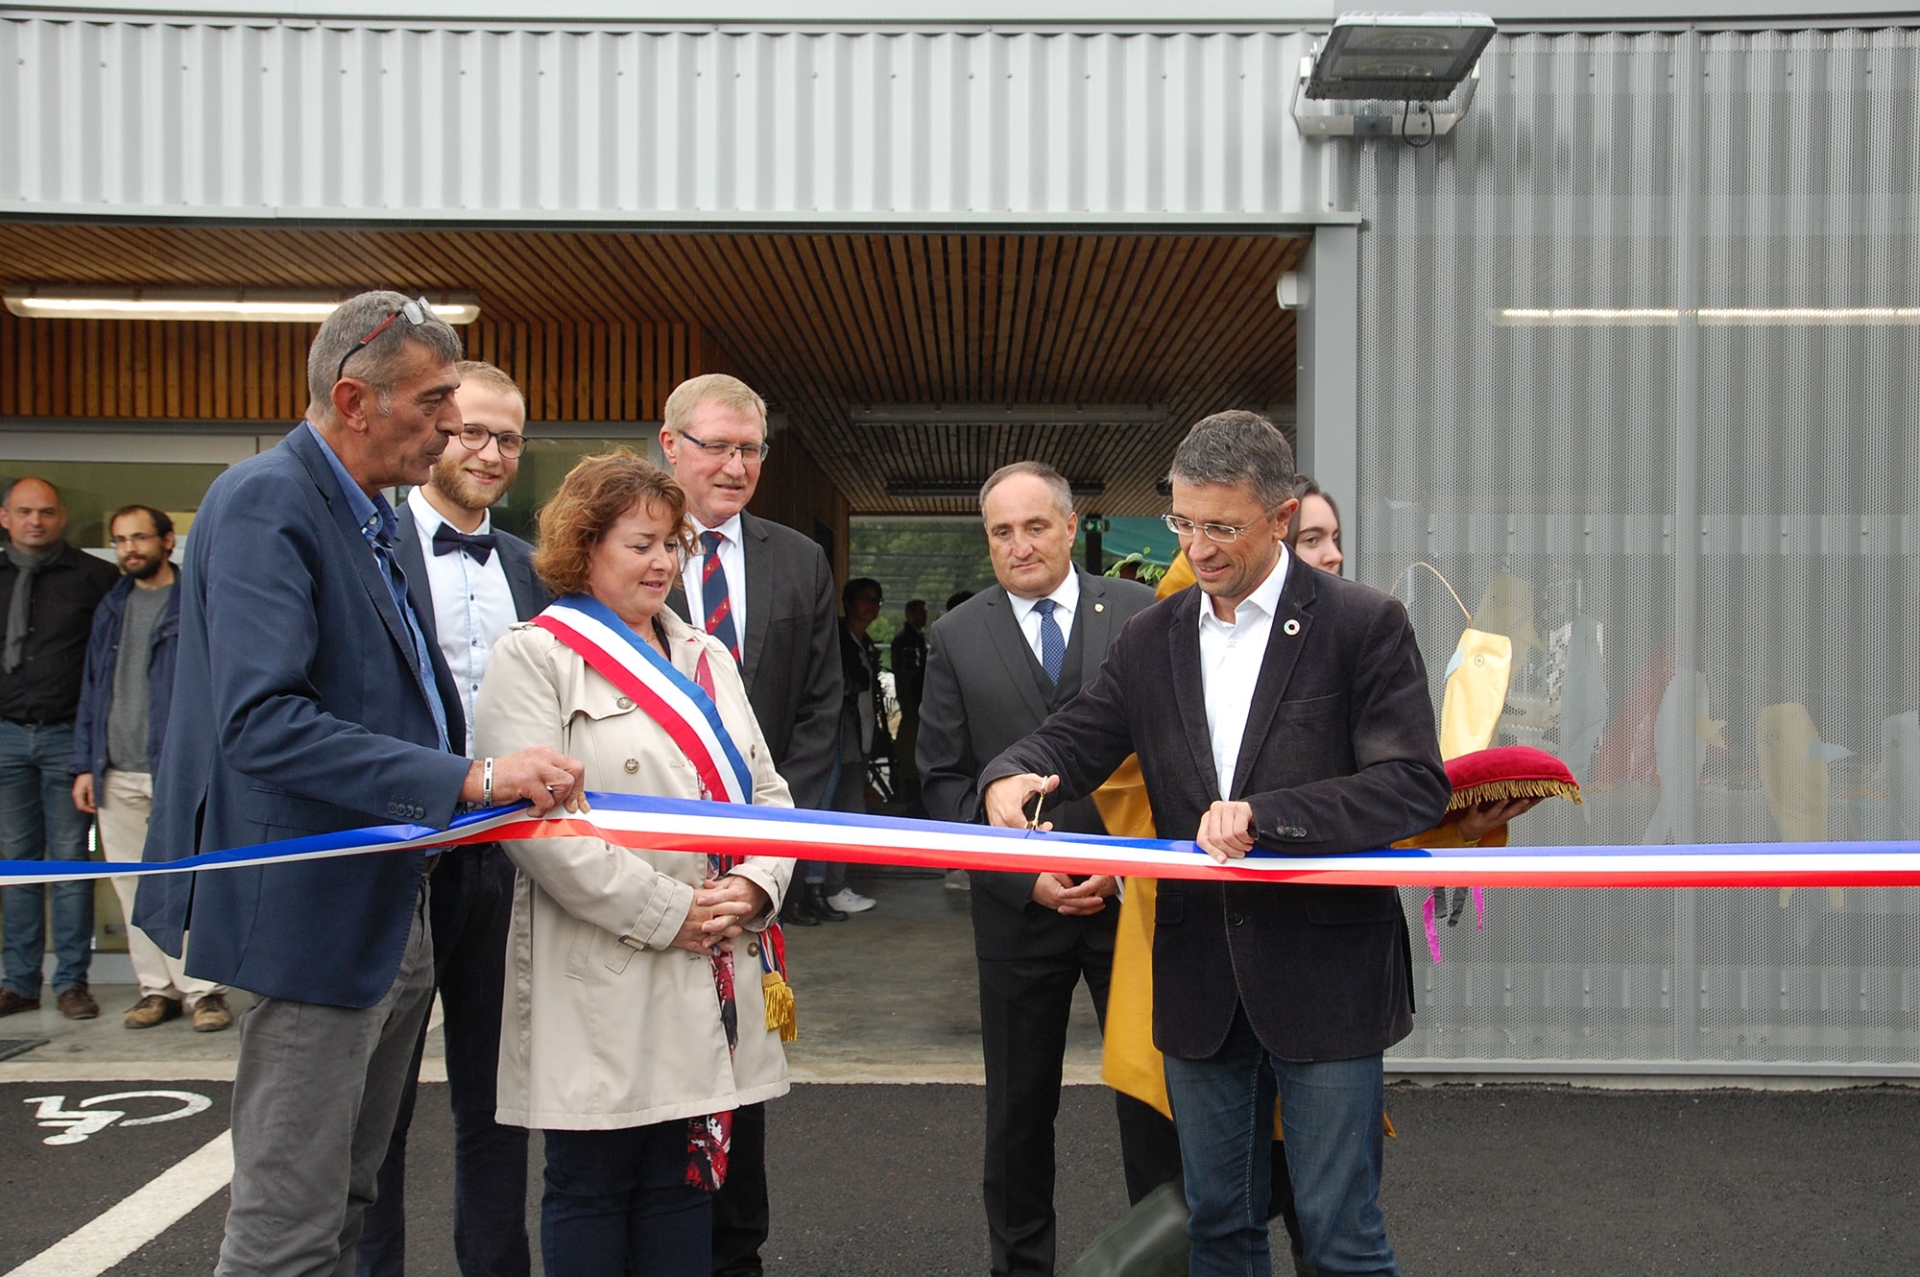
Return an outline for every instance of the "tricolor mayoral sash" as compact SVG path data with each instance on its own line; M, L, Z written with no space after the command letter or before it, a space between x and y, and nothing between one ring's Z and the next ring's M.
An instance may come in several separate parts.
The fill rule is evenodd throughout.
M586 595L571 595L552 604L531 623L547 631L609 681L666 732L694 767L705 800L752 805L754 790L753 773L725 724L713 695L709 658L703 650L695 678L683 674L604 604ZM783 1041L796 1037L794 998L785 976L784 939L777 917L770 921L759 947L767 1029L779 1031ZM709 868L716 878L733 867L734 855L709 851ZM731 967L721 973L725 1014L731 1014Z

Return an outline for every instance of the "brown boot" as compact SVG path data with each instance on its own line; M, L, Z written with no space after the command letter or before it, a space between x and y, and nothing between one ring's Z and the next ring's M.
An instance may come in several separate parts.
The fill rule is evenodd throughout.
M98 1017L100 1008L85 985L73 985L59 993L56 1004L62 1015L71 1020L88 1020Z
M0 1017L31 1011L40 1010L41 1002L38 997L28 998L11 989L0 987Z
M157 994L150 994L145 996L124 1014L123 1023L127 1029L146 1029L180 1017L183 1005L177 1000Z
M192 1021L194 1032L214 1032L224 1030L231 1026L233 1018L223 996L217 993L210 993L201 998L193 1008Z

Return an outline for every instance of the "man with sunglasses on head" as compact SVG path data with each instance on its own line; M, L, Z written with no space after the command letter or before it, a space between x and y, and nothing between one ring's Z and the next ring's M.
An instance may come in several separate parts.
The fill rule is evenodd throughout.
M460 339L424 302L382 290L347 299L321 325L308 355L308 417L272 450L235 465L212 483L198 511L182 573L178 648L167 744L160 760L145 858L155 860L381 825L448 827L462 804L497 805L527 799L536 815L579 799L582 765L542 745L497 758L467 759L462 693L410 596L394 543L398 520L382 489L424 483L463 427L458 404ZM231 1121L234 1169L218 1275L336 1274L350 1264L433 997L429 875L443 851L433 849L304 860L144 880L133 921L176 957L190 928L186 974L254 992L257 1001L242 1017Z
M688 515L698 543L668 604L678 615L719 638L735 655L753 709L776 767L791 789L795 808L825 807L843 696L834 579L826 555L809 537L746 512L769 455L765 401L745 383L725 374L708 374L685 381L672 392L664 408L660 444L670 467L686 494ZM763 1270L759 1249L768 1235L764 1105L752 1104L735 1112L727 1179L713 1200L713 1277L758 1277ZM783 921L817 922L785 911Z
M531 1271L525 1213L528 1138L526 1129L494 1121L498 1049L515 870L499 845L485 842L444 852L433 874L430 917L436 987L441 1000L448 1090L454 1116L454 1251L463 1277L521 1277ZM511 625L539 614L552 597L532 568L532 545L492 525L491 510L513 488L525 442L525 396L506 371L483 361L461 361L455 396L463 426L424 484L414 488L398 512L396 549L422 629L448 665L469 723L490 649ZM397 1277L405 1271L405 1158L425 1038L423 1029L355 1259L359 1277Z
M1172 510L1168 518L1198 582L1139 614L1114 641L1100 670L1075 699L988 765L981 778L989 821L1018 828L1036 793L1052 793L1048 807L1087 796L1129 752L1137 752L1159 837L1188 840L1223 865L1258 848L1290 856L1337 856L1380 848L1438 824L1452 793L1441 761L1425 670L1404 608L1391 596L1302 564L1284 546L1296 508L1294 458L1282 433L1258 414L1234 411L1202 419L1176 450L1170 470ZM1411 1031L1411 949L1397 889L1208 879L1160 884L1153 947L1153 1027L1180 1140L1193 1277L1269 1274L1270 1152L1276 1096L1306 1265L1319 1274L1398 1274L1378 1200L1383 1158L1383 1050Z

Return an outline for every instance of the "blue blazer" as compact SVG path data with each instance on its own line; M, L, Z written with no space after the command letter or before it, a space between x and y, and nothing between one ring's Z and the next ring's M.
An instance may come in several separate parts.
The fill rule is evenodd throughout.
M406 625L350 512L327 458L309 428L300 428L269 452L237 464L212 484L196 516L182 573L179 636L167 748L160 761L145 856L148 861L370 825L413 823L445 828L454 816L469 760L442 750ZM189 974L272 997L353 1008L378 1003L397 974L416 901L424 853L415 851L147 879L138 894L134 920L165 950L177 956L190 929ZM465 743L459 697L437 648L428 646L454 749Z

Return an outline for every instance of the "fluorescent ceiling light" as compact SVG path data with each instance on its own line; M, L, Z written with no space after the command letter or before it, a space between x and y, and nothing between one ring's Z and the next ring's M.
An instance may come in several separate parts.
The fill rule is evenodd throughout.
M959 482L944 480L893 480L886 485L887 496L898 498L956 498L977 499L980 485L976 482ZM1075 497L1098 497L1104 495L1105 485L1102 479L1078 479L1069 481L1070 490Z
M8 311L25 318L246 322L321 323L344 299L336 294L294 293L249 289L223 290L108 289L36 285L8 289L4 298ZM428 295L434 313L452 326L471 324L481 313L477 296L470 294Z
M850 410L850 423L860 426L957 425L1120 424L1160 424L1168 419L1169 409L1161 405L977 404L911 404L867 405Z
M1485 15L1466 13L1434 13L1413 15L1356 13L1338 16L1325 42L1317 49L1305 95L1312 100L1349 100L1435 101L1447 98L1471 74L1481 54L1495 33L1496 23Z
M1700 308L1688 311L1703 326L1731 327L1746 326L1859 326L1920 324L1920 307L1739 307L1735 308ZM1499 326L1674 326L1683 312L1676 308L1507 308L1494 312L1494 323Z

